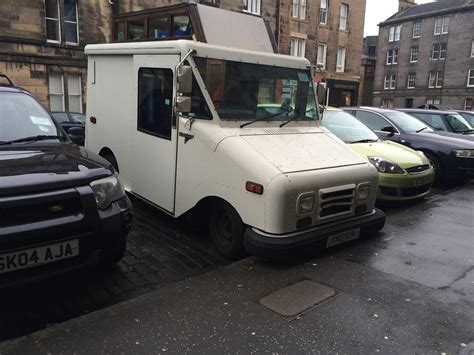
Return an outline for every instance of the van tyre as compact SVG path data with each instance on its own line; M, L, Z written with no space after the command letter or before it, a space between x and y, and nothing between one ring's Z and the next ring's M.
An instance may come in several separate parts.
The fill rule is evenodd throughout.
M427 157L434 169L434 171L433 184L437 184L443 180L443 172L441 163L438 157L431 153L424 152L425 156Z
M217 201L212 207L210 215L210 232L211 238L215 246L219 253L227 258L234 260L241 258L244 254L243 238L245 227L237 211L229 204L223 201Z

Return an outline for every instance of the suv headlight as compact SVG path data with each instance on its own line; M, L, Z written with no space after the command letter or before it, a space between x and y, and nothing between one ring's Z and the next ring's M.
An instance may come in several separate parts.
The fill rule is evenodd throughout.
M96 202L99 209L104 210L108 208L111 203L124 197L125 197L125 192L122 184L118 175L114 175L112 176L97 180L91 182L90 185L94 193Z
M456 157L461 158L474 158L474 150L472 149L460 149L458 150L454 150L453 152L455 153Z
M298 202L298 206L297 208L298 214L301 214L309 212L313 210L314 209L315 199L314 195L308 195L304 196L304 195L299 198Z
M358 185L357 190L357 195L356 197L358 201L362 201L367 200L370 194L370 189L371 187L369 183L366 183Z
M381 157L370 157L369 155L368 159L370 163L371 163L377 168L378 172L382 173L393 174L404 174L403 170L400 166L393 162L385 158Z

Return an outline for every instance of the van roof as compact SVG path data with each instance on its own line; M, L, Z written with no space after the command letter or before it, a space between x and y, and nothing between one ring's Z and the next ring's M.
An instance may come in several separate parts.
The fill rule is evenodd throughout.
M143 55L150 54L179 53L183 56L191 50L195 50L197 56L236 61L295 68L306 69L310 66L310 62L305 58L286 55L263 52L251 51L228 47L218 46L205 43L188 40L176 40L174 41L149 41L97 44L90 44L85 47L85 53L88 55L134 55L138 54Z

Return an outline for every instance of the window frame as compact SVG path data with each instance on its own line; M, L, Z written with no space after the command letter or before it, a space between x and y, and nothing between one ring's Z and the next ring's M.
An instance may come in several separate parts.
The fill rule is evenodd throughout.
M66 23L73 24L75 24L77 42L71 42L65 41L66 44L69 45L79 45L80 40L79 35L79 27L78 8L78 1L76 0L75 2L76 22L66 20L64 15L64 26L66 26ZM66 40L66 28L64 28L64 39Z
M82 82L82 78L81 74L78 74L68 73L67 76L66 84L68 88L67 93L68 111L70 112L74 112L83 113L83 101ZM78 79L79 87L79 94L75 94L71 95L71 93L69 89L69 83L70 77L71 79L73 75L77 75ZM72 111L70 107L70 97L73 96L79 97L79 111Z
M471 43L471 50L470 57L473 58L474 58L474 38Z
M317 48L317 52L316 63L318 66L321 65L321 69L324 70L326 69L327 55L327 44L325 43L318 43ZM319 62L319 55L320 51L319 50L321 46L323 49L323 55L322 53L323 59L323 63Z
M339 17L339 30L343 30L343 31L347 30L347 26L349 11L349 5L344 3L341 3ZM343 9L345 9L345 14L343 13ZM343 27L342 25L343 23Z
M50 111L66 111L65 93L64 80L64 73L53 71L52 71L48 73L48 93L49 107ZM61 82L61 93L51 92L50 81L51 83L51 74L54 74L59 75ZM62 106L61 110L52 109L51 106L51 96L61 96Z
M417 63L419 58L419 46L412 46L410 50L410 63ZM416 47L416 60L413 59L414 55L414 50Z
M345 72L345 68L346 52L346 48L344 47L339 47L337 48L336 67L336 72L341 73ZM339 60L339 55L341 49L342 56L341 65L338 64Z
M394 42L397 42L401 40L401 33L402 25L399 25L395 26L395 31Z
M290 40L290 55L292 56L305 58L306 44L306 39L297 37L291 37ZM299 45L302 43L302 46ZM293 45L296 44L296 47ZM296 49L296 53L294 53L295 51Z
M327 25L328 23L328 16L329 0L321 0L320 5L320 9L319 24L322 25ZM324 23L322 20L321 22L322 16L324 13ZM324 3L324 7L323 5Z
M413 24L412 38L414 39L421 38L421 21L415 21Z
M416 72L414 73L408 73L407 88L410 89L415 89L416 87ZM412 85L409 84L413 83L412 84Z
M464 105L464 110L467 111L471 111L473 110L474 100L473 98L465 98ZM470 101L470 105L468 105L468 101Z
M52 0L57 2L57 10L58 18L56 18L48 17L46 13L46 1L48 1L49 0L45 0L44 5L45 3L45 27L46 41L49 43L61 43L62 39L61 22L60 0ZM47 24L48 20L51 21L57 21L58 35L58 40L49 39L48 37Z
M393 73L390 77L390 90L395 90L396 88L396 75L394 74Z
M251 14L260 16L261 14L261 0L243 0L243 7L242 11Z
M434 35L448 34L449 32L449 27L450 19L448 15L447 17L439 18L435 19L434 30Z
M306 18L307 0L292 0L292 4L291 17L294 19L303 20L307 19Z
M384 78L384 90L389 90L390 88L390 75L385 75Z
M470 69L468 70L467 81L467 87L474 87L474 69ZM469 82L472 80L472 83Z
M442 18L442 24L441 29L442 27L441 34L448 34L449 32L449 26L450 20L449 16ZM445 32L445 28L446 26L447 30Z

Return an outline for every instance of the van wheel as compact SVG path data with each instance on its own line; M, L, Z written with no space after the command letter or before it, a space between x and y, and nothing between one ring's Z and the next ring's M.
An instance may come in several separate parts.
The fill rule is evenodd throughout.
M119 174L118 164L116 160L114 155L110 153L107 153L101 156L110 163Z
M424 152L425 156L427 157L434 169L433 185L434 184L436 184L442 181L443 173L441 163L439 159L433 154Z
M241 258L244 254L243 239L244 229L244 225L239 215L231 205L223 201L219 201L213 205L210 215L210 234L213 242L218 252L227 258L234 260Z

